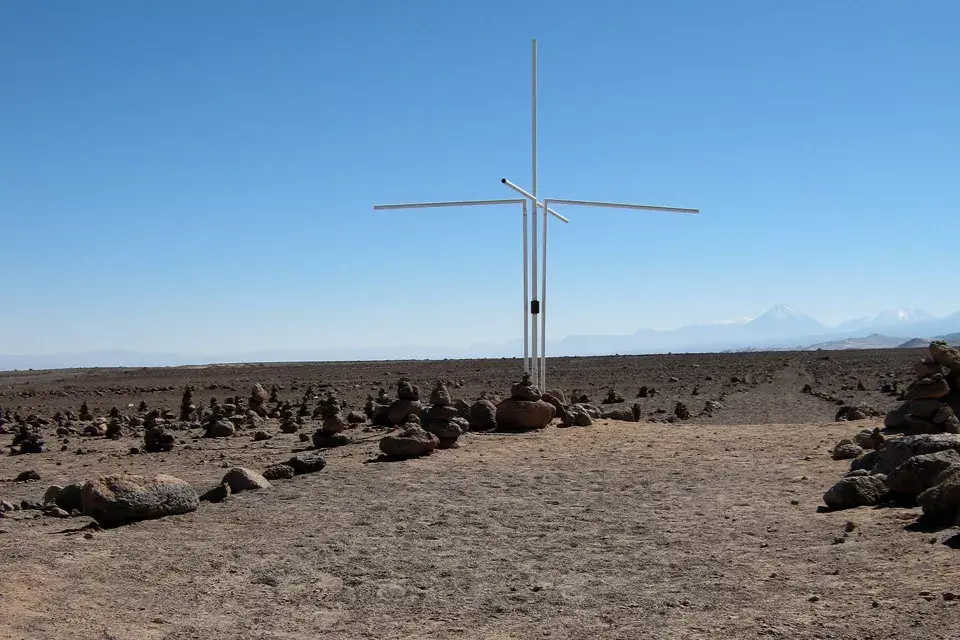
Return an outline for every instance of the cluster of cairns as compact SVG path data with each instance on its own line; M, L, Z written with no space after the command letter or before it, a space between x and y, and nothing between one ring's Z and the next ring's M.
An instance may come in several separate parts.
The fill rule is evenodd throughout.
M950 526L960 524L960 435L955 410L960 404L960 350L938 340L930 345L930 356L916 363L914 369L919 377L904 393L905 404L887 415L883 432L878 428L863 430L852 439L842 440L833 449L834 459L851 459L850 471L823 495L824 503L833 510L869 505L921 505L925 521Z

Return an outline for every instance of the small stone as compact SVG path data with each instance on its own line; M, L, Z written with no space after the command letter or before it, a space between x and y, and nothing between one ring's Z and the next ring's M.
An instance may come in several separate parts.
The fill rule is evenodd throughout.
M794 499L790 501L790 504L795 506L800 504L800 501L795 499Z
M955 594L951 592L944 592L942 595L942 599L945 601L952 601L956 599L957 598L956 594Z
M808 601L814 603L819 601L820 599L820 597L816 595L809 597Z
M18 482L39 481L41 478L40 473L33 469L29 469L24 471L17 475L14 481Z
M854 531L857 527L857 524L851 521L847 521L845 525L844 530L849 533Z

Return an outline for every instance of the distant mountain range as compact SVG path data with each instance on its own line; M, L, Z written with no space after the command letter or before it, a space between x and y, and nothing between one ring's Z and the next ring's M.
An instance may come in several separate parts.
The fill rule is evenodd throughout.
M668 330L641 329L626 335L573 335L547 342L549 356L586 356L595 355L812 349L889 348L897 347L915 338L926 340L928 336L960 335L960 312L943 317L935 317L922 310L895 309L829 326L793 307L780 304L755 317L745 317L737 320L684 326ZM238 362L285 362L518 357L522 352L522 341L518 339L509 342L477 344L467 348L452 348L440 346L395 346L292 351L263 351L211 354L147 354L124 351L104 351L68 354L9 356L0 355L0 370L13 370L81 367L166 366Z

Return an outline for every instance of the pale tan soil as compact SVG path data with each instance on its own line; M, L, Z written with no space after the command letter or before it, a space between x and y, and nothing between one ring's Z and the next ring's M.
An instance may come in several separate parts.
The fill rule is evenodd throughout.
M874 422L746 425L600 423L591 428L557 429L522 435L466 435L463 448L400 463L373 463L376 439L330 452L323 472L274 483L272 490L236 495L222 504L202 504L198 512L95 533L71 532L87 519L21 518L30 511L0 521L0 638L244 639L383 638L519 639L542 638L960 638L960 602L943 600L942 592L960 593L960 552L942 543L957 531L908 531L918 509L866 509L818 514L822 494L848 467L827 455L833 443ZM46 485L118 470L173 473L203 488L218 481L226 463L261 469L302 446L293 435L255 443L247 437L191 442L166 454L126 455L132 440L83 439L80 444L96 453L75 455L76 440L66 452L0 457L0 477L35 467L44 481L0 485L0 498L40 498ZM849 519L859 525L843 544L834 544Z

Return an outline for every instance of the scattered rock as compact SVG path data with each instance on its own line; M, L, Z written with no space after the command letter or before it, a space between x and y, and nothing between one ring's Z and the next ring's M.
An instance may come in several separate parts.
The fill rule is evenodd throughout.
M682 402L678 401L675 406L674 410L674 414L678 419L683 420L689 419L692 415L686 405Z
M281 463L294 469L295 475L317 472L321 470L325 467L325 460L320 454L312 452L304 452L296 455L285 462Z
M226 483L222 483L200 495L199 499L202 501L217 503L221 502L229 498L232 493L230 485Z
M15 482L22 482L37 481L41 480L41 476L36 470L32 469L28 469L18 474L14 479Z
M263 477L268 480L274 480L289 479L294 477L295 473L294 469L292 467L285 464L275 464L267 467L263 472Z

